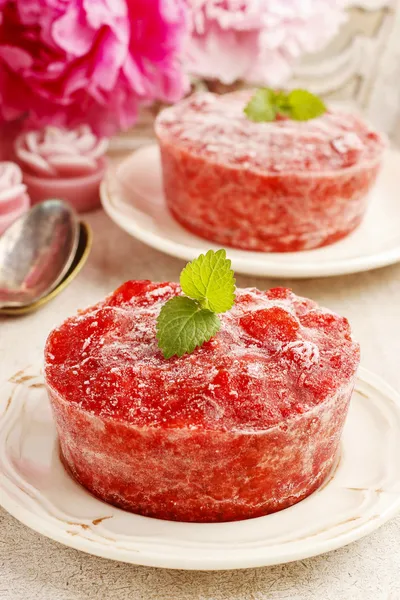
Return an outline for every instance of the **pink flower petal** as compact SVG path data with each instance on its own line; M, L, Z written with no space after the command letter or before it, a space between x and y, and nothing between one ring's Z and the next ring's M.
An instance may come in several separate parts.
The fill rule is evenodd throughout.
M128 39L127 6L125 0L96 0L96 3L91 0L83 0L83 9L85 10L87 17L87 21L94 30L98 30L102 25L106 24L117 31L120 31L126 43Z
M128 59L129 61L128 49L120 44L111 31L107 31L99 42L97 46L95 55L93 56L92 81L94 85L104 90L109 91L113 90L120 75L120 70Z
M16 72L21 71L25 69L29 69L33 64L33 60L31 56L24 50L20 48L14 46L6 45L0 45L0 60L2 60L6 63L9 68Z
M219 79L221 82L229 84L237 80L242 79L266 85L275 85L277 81L284 83L290 75L296 61L303 53L315 51L327 44L334 35L345 18L344 7L344 0L288 0L281 2L275 0L188 0L190 8L190 24L191 36L186 45L184 54L185 64L189 72L199 77Z
M81 56L89 52L92 46L96 31L85 22L85 16L82 10L77 6L70 6L72 7L56 20L53 23L51 30L53 38L56 44L66 52L74 56Z
M130 126L136 120L139 105L157 99L166 101L179 98L184 92L187 81L180 64L180 51L186 35L187 0L10 0L6 3L0 0L0 104L0 117L7 119L28 115L27 124L35 127L50 123L73 126L89 120L94 130L109 134L118 128Z
M207 35L192 40L190 51L190 57L191 71L194 75L211 79L218 79L225 84L231 84L241 77L242 73L251 70L251 57L257 53L257 41L251 33L232 31L220 31L218 25L214 24L210 28ZM211 55L213 58L212 62L210 59Z

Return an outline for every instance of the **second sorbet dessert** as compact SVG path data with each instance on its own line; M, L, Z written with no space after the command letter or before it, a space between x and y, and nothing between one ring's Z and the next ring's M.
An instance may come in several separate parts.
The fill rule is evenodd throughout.
M156 130L161 152L164 187L167 204L175 219L195 234L224 246L256 251L283 252L307 250L333 243L348 235L360 224L367 207L367 197L378 173L385 144L384 139L358 116L339 109L330 109L317 118L301 122L279 114L272 122L252 122L243 111L254 93L250 91L240 91L220 96L209 93L197 94L161 112L156 121Z
M200 522L228 521L260 516L291 506L315 491L329 474L337 457L340 439L354 384L359 358L359 346L352 339L347 320L284 288L277 288L264 292L253 288L237 290L233 308L220 316L221 327L214 337L190 354L166 360L157 344L156 319L166 301L182 293L178 284L169 282L131 281L124 284L104 301L69 319L51 333L46 344L45 378L55 416L64 464L77 481L104 501L143 515L164 519Z

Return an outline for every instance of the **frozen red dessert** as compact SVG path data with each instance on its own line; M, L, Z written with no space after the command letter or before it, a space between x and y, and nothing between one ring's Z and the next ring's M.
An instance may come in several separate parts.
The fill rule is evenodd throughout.
M329 110L321 116L307 121L297 121L281 116L273 122L253 122L246 117L244 109L252 95L252 91L242 91L220 96L209 93L195 95L161 112L156 122L156 133L160 144L166 200L171 213L182 225L197 235L222 245L257 251L283 252L305 250L330 244L346 236L360 224L366 209L368 192L376 179L385 145L384 139L357 116L340 110Z
M103 302L68 320L50 334L45 349L45 379L54 412L64 464L76 480L104 501L143 515L164 519L201 522L227 521L256 517L291 506L316 490L330 473L338 454L340 438L354 384L359 358L359 346L352 339L347 320L284 288L277 288L262 292L254 288L237 290L234 308L220 316L222 329L210 340L190 354L165 360L157 345L156 318L167 300L181 293L178 284L131 281L124 284Z

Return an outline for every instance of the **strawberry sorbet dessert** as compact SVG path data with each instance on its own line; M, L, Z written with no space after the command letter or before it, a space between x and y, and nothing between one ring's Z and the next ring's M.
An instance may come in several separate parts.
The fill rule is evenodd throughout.
M311 494L324 482L337 460L339 445L359 362L359 345L353 341L347 320L284 288L277 288L264 292L253 288L237 290L233 308L220 316L221 328L212 338L189 354L165 359L156 340L156 320L165 302L182 294L179 284L128 281L102 302L67 320L50 334L45 349L45 379L55 416L63 462L72 476L98 498L129 511L156 518L192 522L220 522L257 517L289 507Z
M168 206L175 219L194 234L222 245L253 251L278 252L302 251L331 244L350 234L361 222L367 207L367 197L378 173L385 144L385 140L358 116L336 109L329 109L317 118L300 121L281 114L269 122L255 122L246 117L244 109L252 97L252 91L241 91L220 96L209 93L197 94L161 112L156 123L156 133L160 144L165 195Z

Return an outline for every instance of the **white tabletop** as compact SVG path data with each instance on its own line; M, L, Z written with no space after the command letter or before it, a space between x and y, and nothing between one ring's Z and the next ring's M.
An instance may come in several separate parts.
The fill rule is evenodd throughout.
M370 536L345 548L323 556L277 567L227 572L190 572L161 570L122 564L96 558L62 546L29 530L0 509L0 600L246 600L400 600L400 516ZM13 319L0 317L0 382L41 357L46 336L51 328L78 309L95 302L127 279L177 280L184 263L149 248L121 231L99 210L85 217L94 229L93 251L84 270L66 291L36 314ZM400 264L371 272L335 278L295 281L280 281L237 276L238 286L256 286L263 289L277 285L288 285L298 294L308 296L348 317L362 348L362 364L382 376L396 389L400 389Z

